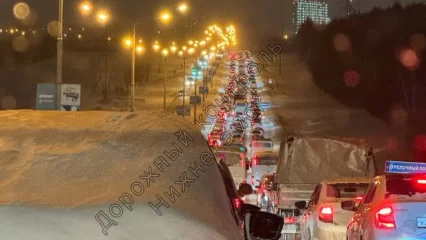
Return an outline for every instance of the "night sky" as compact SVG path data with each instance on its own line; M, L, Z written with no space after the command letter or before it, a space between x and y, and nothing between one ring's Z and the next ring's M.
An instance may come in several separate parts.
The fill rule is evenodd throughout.
M253 34L260 35L268 35L277 34L281 31L282 27L291 27L292 15L292 0L193 0L187 1L192 7L190 14L195 15L200 19L206 22L221 22L217 21L220 15L227 19L226 23L233 22L242 30L246 31L247 37ZM154 16L158 9L165 6L171 6L173 11L173 9L179 1L163 0L96 0L92 1L95 6L102 7L104 3L112 14L112 24L119 26L128 26L138 19L142 28L152 31L156 31ZM38 25L44 24L57 18L57 0L25 0L37 13L38 17ZM88 23L88 20L83 18L78 11L78 0L64 0L65 4L65 24L77 24ZM13 5L19 1L13 0L0 0L0 25L5 26L9 26L15 22L12 11ZM362 0L358 6L358 0L354 0L356 8L360 7L363 12L371 10L375 6L387 6L395 2L394 0ZM338 17L342 15L341 8L345 2L344 0L329 0L331 17ZM416 2L413 0L403 0L399 2Z

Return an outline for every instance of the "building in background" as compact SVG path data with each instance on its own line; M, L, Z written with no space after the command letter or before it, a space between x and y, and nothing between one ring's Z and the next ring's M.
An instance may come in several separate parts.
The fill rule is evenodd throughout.
M342 6L341 16L343 11L344 16L349 16L353 15L357 13L357 9L356 11L354 0L346 0L346 4L343 8ZM358 10L359 12L359 9Z
M327 0L293 0L293 24L295 32L297 32L302 24L309 18L315 23L320 24L327 24L330 22L329 11L329 6Z

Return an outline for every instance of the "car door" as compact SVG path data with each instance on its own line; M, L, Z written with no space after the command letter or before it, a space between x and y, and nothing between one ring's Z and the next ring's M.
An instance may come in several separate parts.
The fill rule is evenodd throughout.
M364 228L368 228L369 218L371 213L371 209L373 204L378 182L377 181L373 181L367 189L365 193L364 198L361 202L356 213L354 214L353 219L354 217L353 230L353 234L352 239L360 239L366 229Z
M312 225L314 222L314 217L312 214L315 207L319 200L320 193L322 188L322 184L320 184L316 186L307 206L307 208L303 213L301 226L302 238L303 240L308 239L310 238L312 229Z

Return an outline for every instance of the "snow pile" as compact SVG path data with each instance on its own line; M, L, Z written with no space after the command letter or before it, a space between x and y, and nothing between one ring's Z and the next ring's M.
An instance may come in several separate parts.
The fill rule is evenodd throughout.
M26 234L32 234L30 239L97 239L103 237L101 225L93 217L101 210L117 222L119 226L113 226L107 231L113 239L135 239L145 236L149 239L199 239L203 236L213 239L238 239L238 231L230 210L225 188L218 169L214 164L207 164L209 154L214 159L197 127L176 116L146 111L134 113L106 112L66 112L16 111L2 111L0 115L0 206L0 213L3 217L0 230L7 239L23 239ZM112 203L120 204L123 210L123 216L114 219L108 210ZM123 193L129 194L135 202L131 212L119 199ZM163 205L159 208L160 217L148 203L149 201L155 206L160 202L156 195L162 198L170 208ZM180 129L186 132L193 142L187 137L187 146L175 136ZM184 179L185 172L190 185L183 193L182 185L174 182ZM179 156L172 162L166 152L175 152L180 149ZM174 195L175 199L169 198L171 186L179 193ZM194 162L204 169L196 172L197 176L187 168L198 169ZM133 194L142 192L140 185L131 185L139 181L144 187L144 192L138 196ZM150 174L150 168L153 176L152 181L140 178ZM120 214L119 208L115 207L113 213ZM131 202L130 198L121 198L126 203ZM160 155L167 163L161 165ZM162 173L154 162L164 170ZM52 227L44 226L53 223Z

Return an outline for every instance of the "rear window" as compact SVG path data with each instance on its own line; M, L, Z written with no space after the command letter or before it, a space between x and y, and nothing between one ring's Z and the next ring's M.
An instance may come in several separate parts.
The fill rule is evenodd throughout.
M277 165L278 157L277 155L263 155L261 156L257 156L257 165Z
M422 184L417 184L416 179L410 178L397 178L395 179L387 179L386 181L386 185L387 197L391 196L392 195L399 195L412 196L418 194L422 194L426 193L426 185Z
M270 176L265 177L264 182L266 184L270 184L274 182L275 182L275 180L274 175L270 175Z
M336 184L327 184L327 197L340 198L354 198L358 196L362 196L368 187L369 183L338 183Z
M270 142L255 142L253 145L254 148L272 148L272 143ZM257 131L252 131L255 132Z

